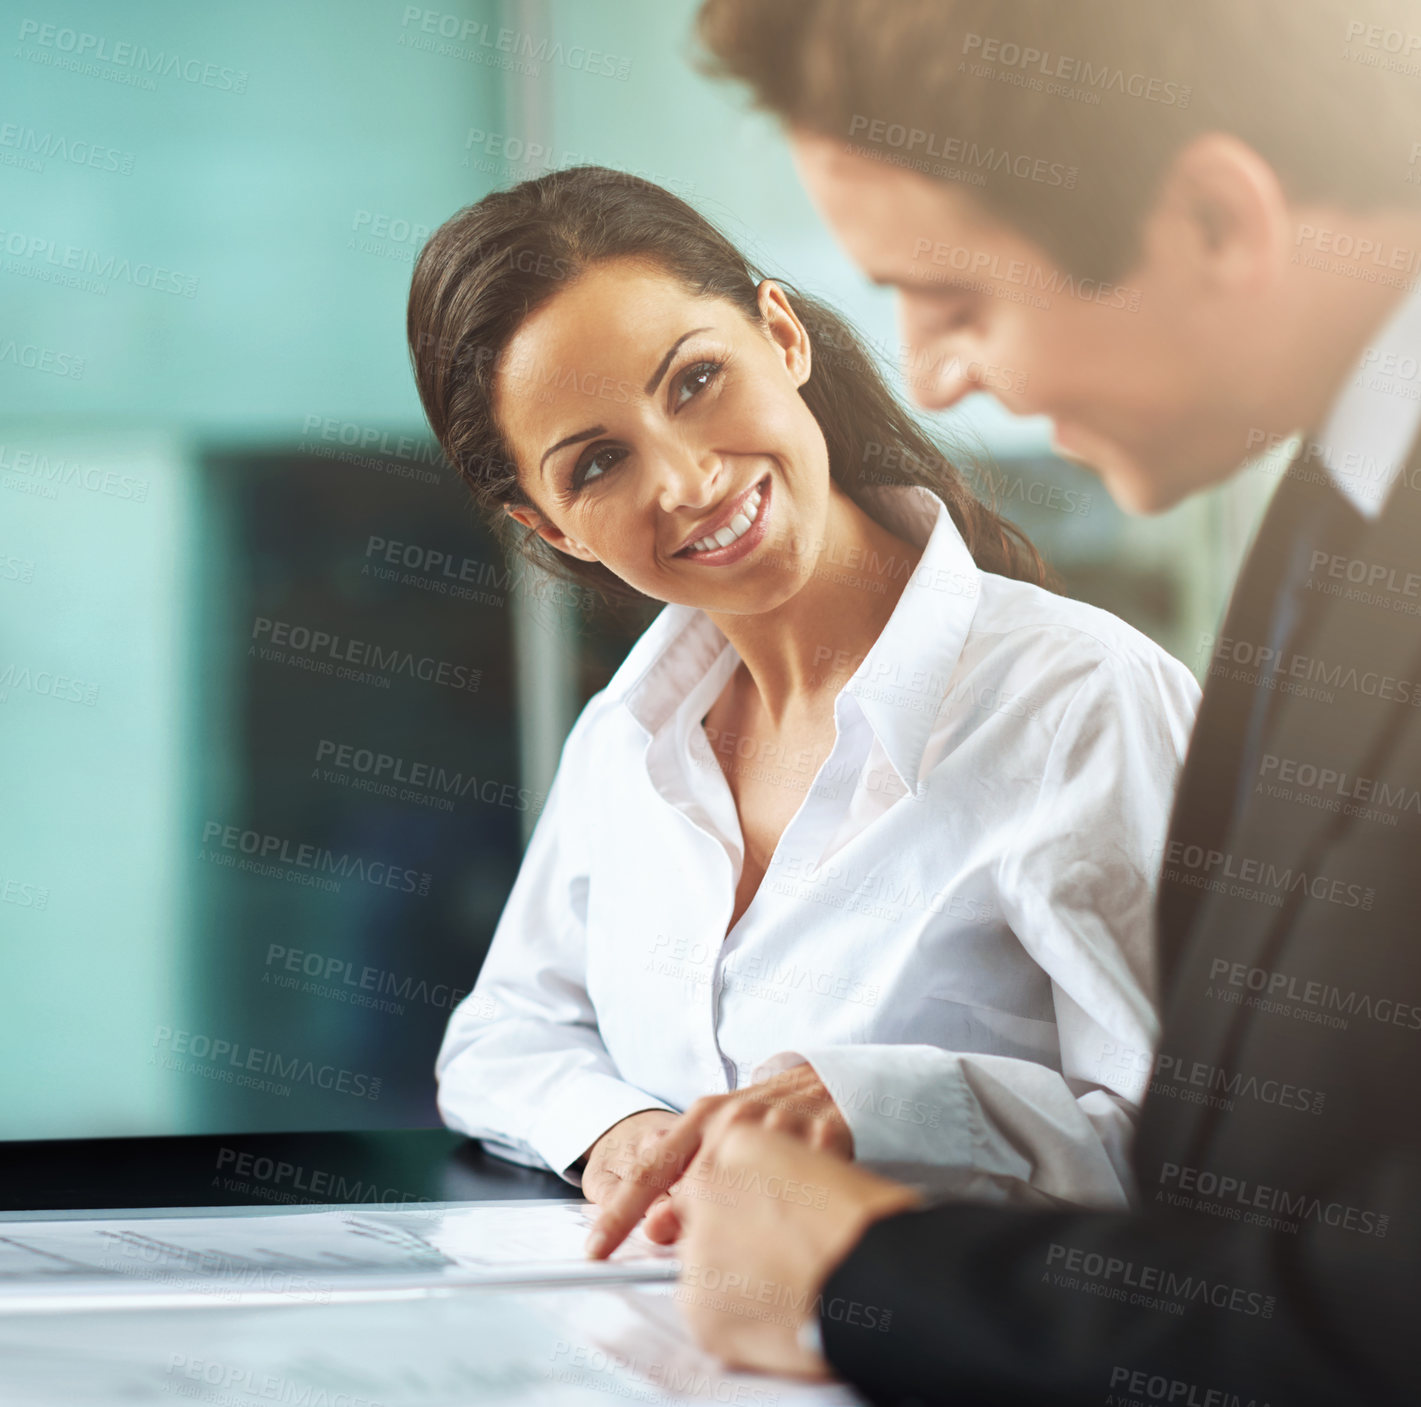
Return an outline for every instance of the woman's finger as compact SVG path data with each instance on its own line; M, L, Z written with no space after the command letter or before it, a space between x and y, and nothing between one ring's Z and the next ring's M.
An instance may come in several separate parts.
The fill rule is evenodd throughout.
M605 1204L588 1240L586 1253L592 1259L605 1258L619 1245L642 1218L650 1205L676 1181L700 1145L705 1124L724 1101L715 1097L698 1100L626 1173L621 1184Z
M603 1205L612 1195L622 1179L604 1165L599 1165L585 1170L581 1180L581 1190L586 1199L594 1204Z

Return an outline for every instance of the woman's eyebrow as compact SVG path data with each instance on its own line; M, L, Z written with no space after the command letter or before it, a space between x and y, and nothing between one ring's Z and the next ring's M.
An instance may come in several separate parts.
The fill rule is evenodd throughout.
M598 435L606 433L604 426L598 425L586 430L581 431L567 437L553 445L545 452L540 461L540 470L549 456L566 447L592 438Z
M699 327L691 330L683 334L668 350L644 388L645 394L649 396L653 394L664 376L676 352L686 340L697 333L710 331L710 327Z

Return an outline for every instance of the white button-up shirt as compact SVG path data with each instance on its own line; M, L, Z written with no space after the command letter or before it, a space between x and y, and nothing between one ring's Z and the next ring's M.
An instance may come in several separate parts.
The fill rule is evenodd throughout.
M1320 455L1336 486L1365 518L1377 518L1397 477L1404 471L1421 422L1421 297L1420 284L1400 299L1379 329L1373 334L1347 381L1343 383L1309 452Z
M1144 636L1107 612L977 568L940 498L922 486L878 488L883 520L923 550L881 635L835 699L836 741L783 833L752 902L727 935L744 851L736 804L701 722L740 662L734 647L700 608L667 605L576 721L475 987L454 1012L436 1065L444 1120L508 1157L579 1179L572 1165L606 1129L637 1110L686 1106L807 1059L827 1086L852 1130L857 1160L940 1194L1123 1205L1132 1197L1127 1149L1148 1075L1115 1057L1155 1045L1153 914L1155 865L1200 692L1190 672Z

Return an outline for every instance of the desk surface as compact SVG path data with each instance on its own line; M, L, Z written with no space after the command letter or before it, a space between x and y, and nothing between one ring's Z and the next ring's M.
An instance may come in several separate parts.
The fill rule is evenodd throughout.
M219 1302L179 1309L151 1308L0 1316L0 1401L20 1407L69 1407L82 1401L170 1407L176 1395L201 1400L237 1400L266 1400L274 1384L284 1400L400 1402L405 1407L449 1407L453 1403L605 1403L615 1398L683 1404L778 1402L781 1407L856 1407L860 1400L845 1388L731 1374L691 1342L669 1283L510 1290L504 1287L428 1297L232 1308ZM568 1198L577 1191L554 1175L509 1164L445 1129L374 1133L315 1133L9 1143L0 1147L0 1215L118 1208L299 1205L351 1201L382 1203Z
M395 1205L411 1202L577 1197L577 1190L555 1175L515 1165L487 1154L479 1145L446 1129L343 1133L337 1132L46 1141L0 1144L0 1211L50 1211L95 1208L310 1205L349 1202Z

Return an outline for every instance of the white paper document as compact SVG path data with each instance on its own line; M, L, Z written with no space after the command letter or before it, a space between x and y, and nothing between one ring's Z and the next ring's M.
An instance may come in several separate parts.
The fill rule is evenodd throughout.
M194 1304L289 1304L416 1295L443 1287L479 1285L543 1285L674 1278L677 1266L673 1254L636 1232L607 1262L589 1262L582 1253L596 1210L582 1201L519 1201L283 1210L239 1208L65 1219L0 1221L0 1315L67 1309Z
M145 1306L123 1315L91 1312L0 1317L0 1401L7 1407L139 1407L187 1403L229 1407L569 1407L573 1404L703 1404L707 1407L850 1407L862 1401L847 1388L730 1372L694 1345L683 1324L673 1284L524 1289L481 1287L438 1291L426 1298L367 1303L161 1310Z

